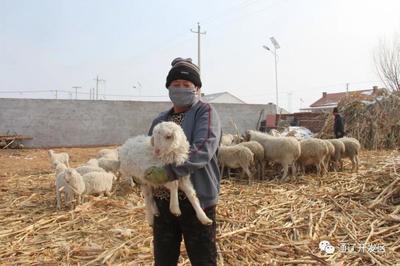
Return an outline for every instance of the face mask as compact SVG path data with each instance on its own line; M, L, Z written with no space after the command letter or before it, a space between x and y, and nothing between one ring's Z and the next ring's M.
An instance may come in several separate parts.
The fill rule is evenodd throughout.
M174 87L170 87L169 90L169 96L172 102L175 106L181 107L185 107L193 105L196 102L197 98L196 90L194 88L192 89L180 88Z

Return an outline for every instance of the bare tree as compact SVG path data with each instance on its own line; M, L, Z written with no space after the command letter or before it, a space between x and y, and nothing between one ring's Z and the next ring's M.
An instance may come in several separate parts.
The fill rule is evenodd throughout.
M396 35L391 44L386 41L381 40L379 45L376 50L374 56L375 65L380 78L385 85L386 88L392 91L400 91L400 40L399 35Z

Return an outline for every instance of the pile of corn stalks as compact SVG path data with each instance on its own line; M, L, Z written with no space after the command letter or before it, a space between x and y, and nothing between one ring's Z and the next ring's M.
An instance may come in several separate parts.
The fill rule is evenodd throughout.
M392 93L375 98L373 101L363 101L361 97L357 97L357 95L352 95L341 100L337 106L344 119L345 123L345 130L347 135L357 138L365 149L392 149L400 146L400 93ZM325 138L333 138L333 122L334 118L331 114L326 116L325 124L321 132L320 137Z
M400 261L400 152L394 151L367 152L361 154L361 167L358 174L346 172L331 173L323 178L309 175L285 182L278 180L257 182L249 187L246 180L222 181L220 200L217 210L217 231L218 265L227 265L391 265ZM143 204L139 189L123 190L121 185L110 198L93 197L73 210L55 211L54 174L19 175L3 179L0 191L0 265L151 265L153 261L152 250L152 230L145 222ZM318 246L325 239L336 249L330 255ZM179 265L190 265L185 249L182 244Z

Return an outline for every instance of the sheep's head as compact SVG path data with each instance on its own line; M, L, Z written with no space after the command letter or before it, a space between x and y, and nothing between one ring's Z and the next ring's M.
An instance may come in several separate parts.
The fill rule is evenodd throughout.
M66 170L67 168L67 166L66 165L62 163L58 163L56 166L55 171L56 171L56 175L57 175Z
M243 136L244 141L250 141L251 139L251 132L253 131L249 130L246 130Z
M71 168L67 168L65 171L64 179L68 186L75 192L79 194L80 194L83 192L84 188L84 183L82 186L83 181L81 176L75 169Z
M165 163L172 163L181 164L187 160L188 156L189 148L189 144L186 138L185 134L183 130L180 126L173 122L163 122L155 126L151 140L152 145L153 147L154 155L159 158Z

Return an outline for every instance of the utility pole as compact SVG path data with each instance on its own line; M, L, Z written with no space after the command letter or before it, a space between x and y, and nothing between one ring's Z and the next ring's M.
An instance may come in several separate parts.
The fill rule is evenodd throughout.
M349 83L346 83L346 91L348 94L349 90Z
M200 38L201 34L205 35L206 33L206 31L202 32L201 31L200 25L198 21L197 26L198 24L197 31L194 31L192 28L191 31L192 33L196 33L198 36L198 67L200 71Z
M107 80L101 79L100 80L98 74L96 78L97 79L93 79L96 81L96 98L94 99L98 100L98 95L99 93L98 88L99 82L104 82Z
M78 89L82 88L79 86L73 86L72 88L76 89L75 90L75 99L78 99L77 93Z

